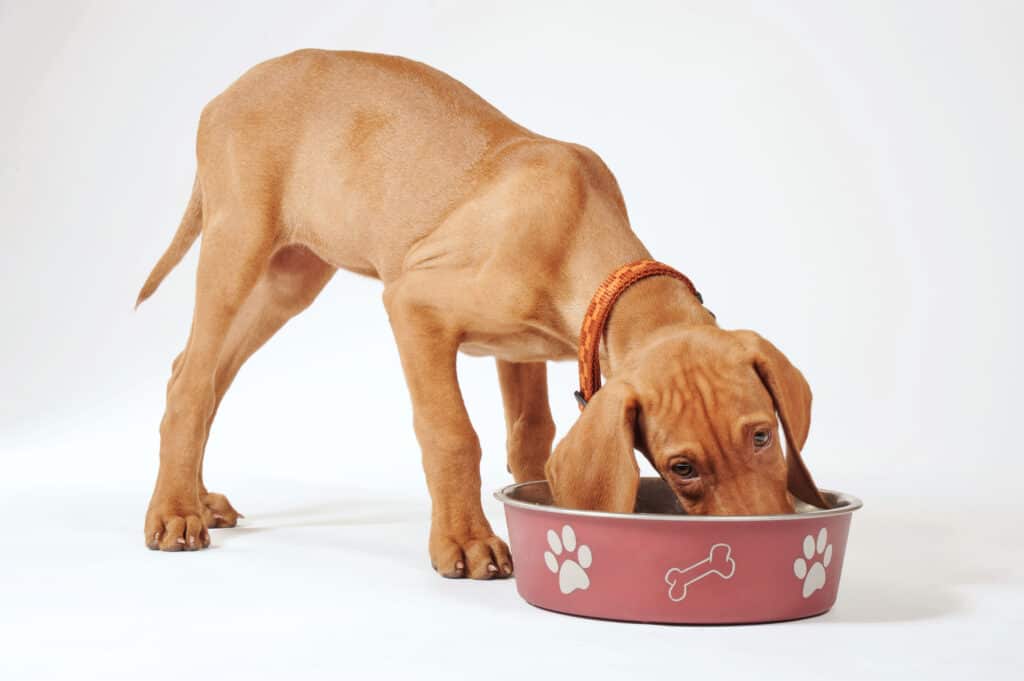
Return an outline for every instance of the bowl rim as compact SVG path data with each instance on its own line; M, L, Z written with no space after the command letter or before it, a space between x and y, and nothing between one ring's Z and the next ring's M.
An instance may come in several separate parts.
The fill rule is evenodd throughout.
M510 494L520 488L531 485L547 484L547 480L534 480L505 486L495 491L492 495L505 505L543 513L596 518L651 520L662 522L747 522L793 521L836 516L851 513L861 508L864 503L858 498L849 494L820 487L822 493L833 495L837 502L837 507L790 514L717 516L704 516L645 513L622 513L562 508L548 505L527 502L511 498Z

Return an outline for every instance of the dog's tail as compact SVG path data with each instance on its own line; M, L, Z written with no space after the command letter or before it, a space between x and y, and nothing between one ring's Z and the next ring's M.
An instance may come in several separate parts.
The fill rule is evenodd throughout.
M136 308L154 293L167 274L177 265L188 251L202 230L202 198L198 175L197 174L191 196L180 224L169 246L154 267L139 293L135 304Z

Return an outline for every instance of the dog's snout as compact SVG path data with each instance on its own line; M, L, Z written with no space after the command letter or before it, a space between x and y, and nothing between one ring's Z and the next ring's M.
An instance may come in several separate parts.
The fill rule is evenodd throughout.
M726 483L713 488L705 497L705 507L707 515L748 515L752 516L789 514L794 512L794 507L784 486L773 480L762 478L755 480L744 480L740 482Z

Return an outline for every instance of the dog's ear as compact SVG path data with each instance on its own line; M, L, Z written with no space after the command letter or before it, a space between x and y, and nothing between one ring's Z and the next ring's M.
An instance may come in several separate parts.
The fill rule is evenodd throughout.
M584 409L580 417L557 447L545 466L545 472L556 505L569 508L627 513L633 512L639 484L639 470L634 453L634 442L638 403L634 389L627 383L613 379L598 391Z
M810 387L802 374L775 346L753 331L736 331L736 335L744 345L754 353L753 361L755 369L773 399L776 410L782 422L787 444L787 483L789 491L796 497L809 504L822 508L829 507L814 481L801 456L801 451L809 433L812 397Z

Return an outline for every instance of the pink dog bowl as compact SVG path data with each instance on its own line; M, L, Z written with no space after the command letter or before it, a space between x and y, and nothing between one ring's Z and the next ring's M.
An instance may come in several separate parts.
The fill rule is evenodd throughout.
M836 600L852 513L863 505L858 498L835 492L821 491L834 507L825 511L801 504L793 515L755 516L688 516L682 513L670 489L659 477L641 480L635 515L554 508L546 481L510 485L494 494L505 506L518 592L527 602L545 609L589 617L646 622L704 624L769 622L807 617L827 612Z

